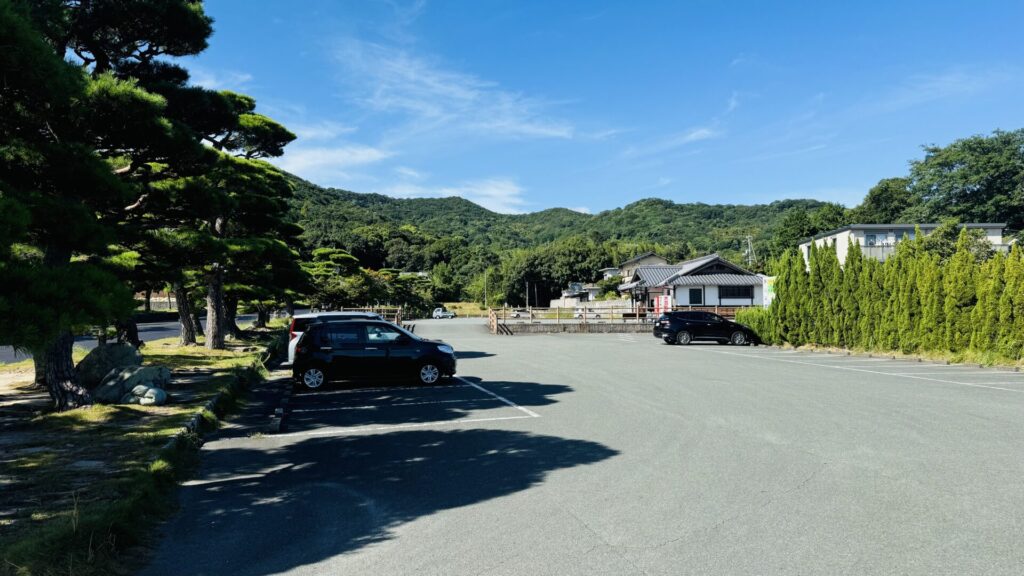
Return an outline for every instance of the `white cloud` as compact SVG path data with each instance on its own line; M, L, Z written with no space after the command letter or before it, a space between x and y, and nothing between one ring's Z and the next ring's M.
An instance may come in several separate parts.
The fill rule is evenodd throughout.
M669 152L684 146L701 141L721 137L724 133L713 127L694 127L683 132L671 135L654 142L639 146L632 146L623 151L622 155L627 158L632 158L652 156Z
M190 78L192 83L211 90L242 90L253 80L253 76L249 73L234 71L223 71L217 72L193 65L189 70Z
M569 210L580 213L585 214L592 214L592 212L590 208L582 206L578 206L580 207L572 207L568 208Z
M421 180L427 176L425 174L412 168L404 166L400 166L395 168L395 172L404 178L409 179L417 180Z
M356 128L332 121L322 121L308 124L298 123L289 124L288 127L299 137L300 141L326 141L333 140L343 135L349 134L356 131Z
M989 69L955 69L936 74L917 74L909 77L898 87L880 98L875 104L881 111L895 111L910 108L931 102L956 97L966 96L985 91L997 84L1003 83L1013 77L1013 71L999 68Z
M353 90L361 93L357 100L360 105L375 112L406 115L412 122L410 126L404 126L398 133L404 136L423 131L436 132L443 129L507 138L572 138L575 128L566 121L550 118L544 111L552 105L545 101L501 88L498 84L473 75L445 68L437 61L412 54L408 51L371 43L353 40L346 43L337 53L337 60L342 66Z
M431 187L408 183L403 183L377 190L377 192L391 196L403 198L448 197L456 196L464 198L495 212L504 213L522 213L528 204L523 197L523 189L515 182L509 179L501 178L492 178L483 180L467 182L457 186L441 187Z
M726 114L728 114L732 112L739 107L740 103L738 92L734 91L731 95L727 103Z
M323 185L340 185L339 180L352 177L346 170L348 169L375 163L393 156L391 152L374 147L358 145L346 145L335 147L289 147L281 158L274 159L274 163L284 170Z

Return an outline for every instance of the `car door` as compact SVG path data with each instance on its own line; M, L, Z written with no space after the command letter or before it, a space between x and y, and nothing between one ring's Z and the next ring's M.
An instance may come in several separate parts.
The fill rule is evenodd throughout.
M406 376L413 372L420 355L420 351L415 340L407 336L394 327L386 324L367 324L367 341L370 346L381 349L386 353L380 358L374 358L375 370L381 377L392 378Z
M703 313L707 326L708 337L712 338L723 339L729 337L729 325L722 317L712 313Z
M369 375L373 350L368 350L365 334L365 328L361 322L334 322L328 324L324 333L324 337L321 341L321 350L328 350L331 356L330 371L331 379L351 380L364 378Z

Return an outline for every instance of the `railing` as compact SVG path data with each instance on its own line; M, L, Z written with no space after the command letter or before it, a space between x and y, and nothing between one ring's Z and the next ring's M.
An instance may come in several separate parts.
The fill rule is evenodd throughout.
M888 258L895 254L897 248L897 244L888 243L886 244L877 244L873 246L869 246L865 245L860 247L863 255L880 261L884 261ZM1003 253L1008 253L1012 245L1004 244L992 244L993 251Z
M402 320L402 307L372 306L370 307L344 307L339 309L323 310L312 309L309 311L313 313L322 312L362 312L379 314L383 318L397 324L401 324Z
M654 322L662 310L649 307L638 306L634 307L621 307L599 308L586 307L524 308L504 308L488 310L488 328L491 333L500 333L500 326L508 324L547 323L557 324L566 323L624 323L645 324ZM670 310L675 311L689 310L710 312L731 319L735 318L736 312L745 306L676 306Z

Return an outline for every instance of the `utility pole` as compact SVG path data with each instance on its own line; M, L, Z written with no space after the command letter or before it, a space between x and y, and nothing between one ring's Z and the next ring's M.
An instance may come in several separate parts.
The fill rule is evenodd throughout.
M525 280L525 291L526 307L529 308L529 282Z
M488 276L489 268L485 269L484 278L484 290L485 304L485 308L488 308L488 294L487 290Z
M752 235L746 235L745 239L747 246L745 252L746 252L747 260L748 267L752 267L756 260L756 255L752 241Z

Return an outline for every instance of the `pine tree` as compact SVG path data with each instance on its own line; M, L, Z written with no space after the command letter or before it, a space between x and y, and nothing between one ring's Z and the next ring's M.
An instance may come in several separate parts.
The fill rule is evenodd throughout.
M861 315L860 302L858 298L858 290L863 280L863 257L859 245L851 239L848 242L848 250L842 273L841 292L839 300L841 325L840 332L840 345L850 348L857 346L857 323Z
M944 344L944 325L943 306L944 298L942 277L943 271L938 255L926 253L919 260L918 284L921 297L921 320L918 328L921 349L929 351L941 350Z

